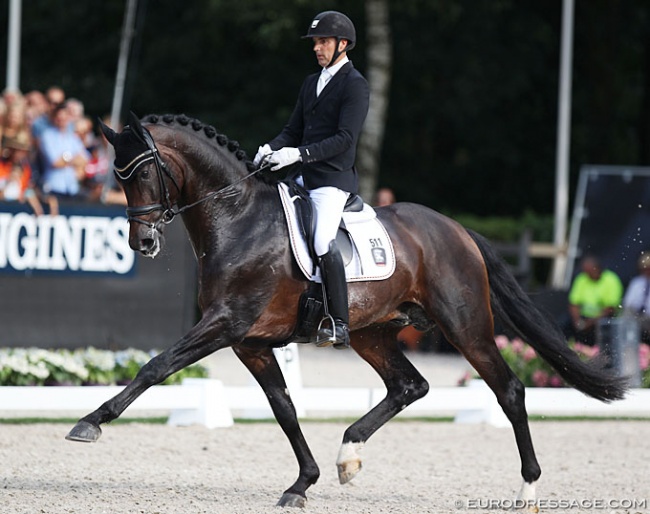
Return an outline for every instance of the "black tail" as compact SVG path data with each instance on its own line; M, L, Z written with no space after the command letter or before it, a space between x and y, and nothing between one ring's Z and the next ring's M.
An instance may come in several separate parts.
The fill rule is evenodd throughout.
M589 362L582 361L577 354L570 349L560 328L552 319L537 308L519 285L503 260L490 245L486 239L471 230L467 230L483 255L489 278L491 306L494 313L507 327L533 347L536 352L555 369L566 382L587 395L602 401L607 402L624 398L627 389L626 380L603 369L603 361L599 359Z

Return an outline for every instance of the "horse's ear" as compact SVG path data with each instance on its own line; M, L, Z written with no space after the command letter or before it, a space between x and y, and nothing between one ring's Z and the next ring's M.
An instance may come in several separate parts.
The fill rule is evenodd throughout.
M114 146L115 139L117 135L117 133L108 126L100 119L98 119L99 125L102 132L110 144Z
M127 123L131 128L134 133L143 141L145 140L144 135L144 130L137 115L130 111L127 117Z

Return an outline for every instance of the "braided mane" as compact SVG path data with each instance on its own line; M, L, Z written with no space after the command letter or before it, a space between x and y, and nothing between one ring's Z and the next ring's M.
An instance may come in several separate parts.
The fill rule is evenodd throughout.
M215 127L207 125L196 119L189 117L184 114L180 114L176 115L172 114L159 115L155 114L149 114L142 119L143 122L154 124L158 124L163 123L167 125L171 125L175 123L184 127L190 127L196 132L202 132L205 137L214 141L220 146L225 148L232 153L237 159L245 164L249 172L255 171L255 167L244 150L240 148L240 144L237 141L229 139L226 135L218 133Z

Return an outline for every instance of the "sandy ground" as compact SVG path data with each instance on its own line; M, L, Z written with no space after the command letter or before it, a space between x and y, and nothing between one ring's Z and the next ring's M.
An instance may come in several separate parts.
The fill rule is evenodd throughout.
M95 445L64 441L69 425L47 423L30 425L0 425L0 513L37 514L209 513L214 514L284 512L273 505L297 476L297 466L288 442L275 423L237 424L232 428L175 427L134 423L104 426L104 435ZM420 513L500 512L516 495L520 485L519 460L511 430L482 425L458 425L443 422L395 421L380 429L362 451L365 467L350 485L339 485L334 464L345 423L303 422L303 429L321 469L321 480L309 489L306 513ZM650 421L585 421L581 422L535 422L530 425L543 473L538 485L538 497L545 502L539 512L590 512L623 513L650 512ZM571 508L556 508L557 502L565 502Z

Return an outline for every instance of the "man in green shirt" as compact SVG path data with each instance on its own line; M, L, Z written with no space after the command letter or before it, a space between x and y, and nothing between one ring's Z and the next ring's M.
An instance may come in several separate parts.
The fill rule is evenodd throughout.
M595 333L598 320L616 315L620 308L623 292L623 285L617 274L610 270L603 269L598 259L593 256L585 256L581 263L581 272L575 277L569 293L569 312L571 320L571 329L567 335L572 336L578 341L591 345L595 344Z

